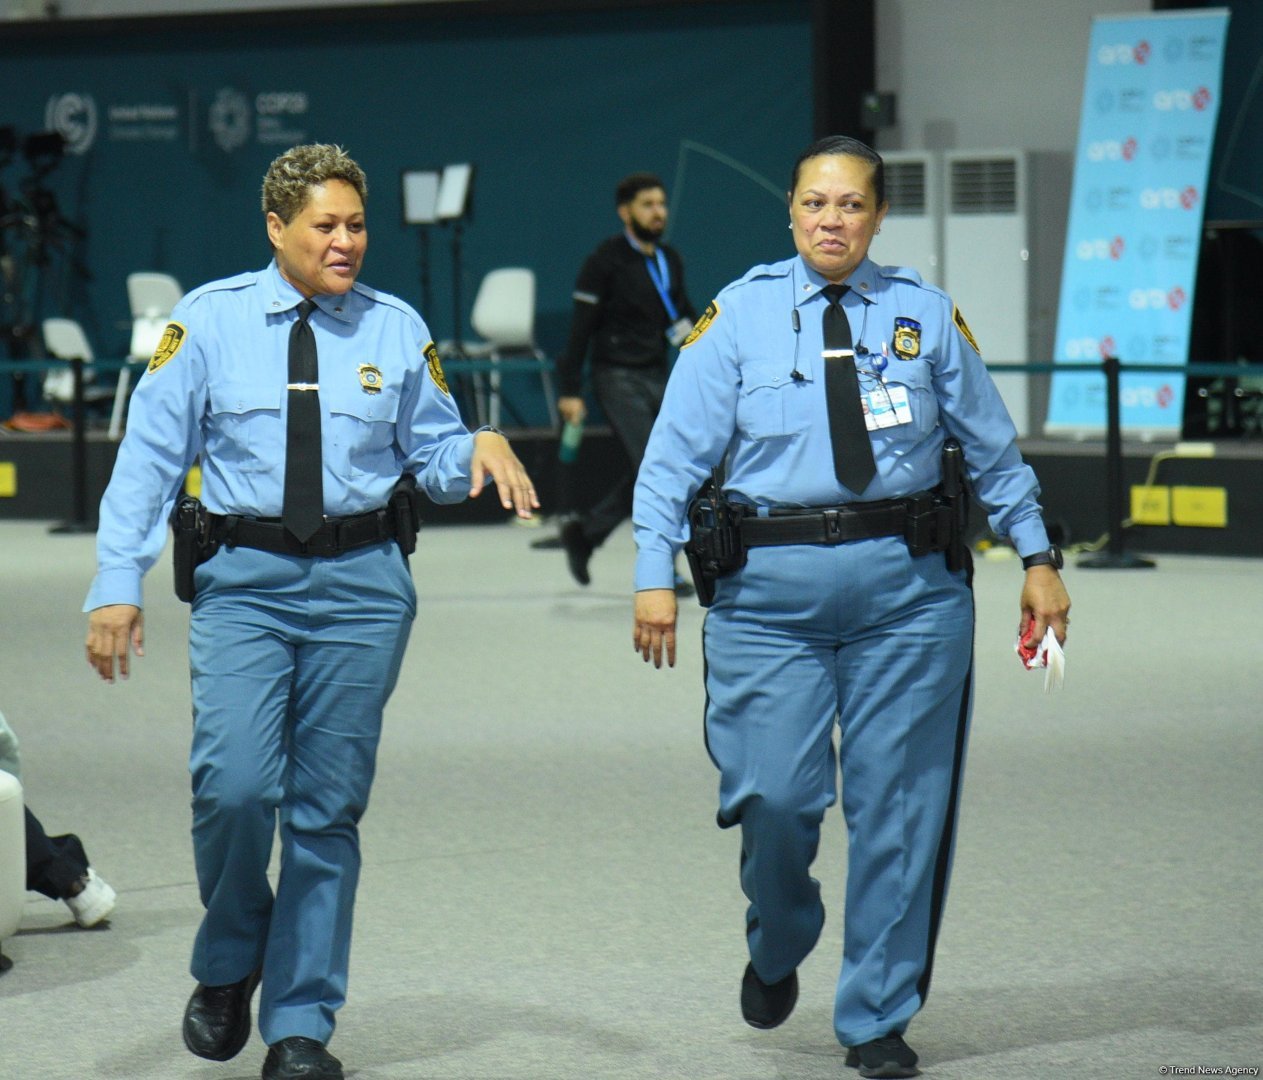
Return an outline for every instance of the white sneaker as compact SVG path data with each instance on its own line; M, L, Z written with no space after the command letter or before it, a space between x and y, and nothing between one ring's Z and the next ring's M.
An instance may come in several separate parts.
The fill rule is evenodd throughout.
M107 918L114 909L116 901L116 891L105 882L89 867L86 875L84 888L77 895L66 898L64 902L69 906L79 926L86 928L94 926Z

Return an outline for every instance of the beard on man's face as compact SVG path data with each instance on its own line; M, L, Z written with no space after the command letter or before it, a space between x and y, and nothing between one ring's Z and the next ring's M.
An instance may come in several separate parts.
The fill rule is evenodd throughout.
M665 224L648 227L642 225L633 219L630 224L631 231L636 238L643 242L651 242L655 243L660 240L665 230Z

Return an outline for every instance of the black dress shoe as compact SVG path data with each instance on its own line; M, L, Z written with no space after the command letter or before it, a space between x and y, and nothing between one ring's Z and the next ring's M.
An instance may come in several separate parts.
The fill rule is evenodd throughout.
M341 1062L327 1051L324 1045L317 1040L296 1036L283 1039L269 1047L262 1071L262 1080L345 1080Z
M777 1027L787 1019L792 1012L798 996L798 983L796 970L777 983L767 984L762 981L753 968L752 964L748 964L743 977L741 993L741 1007L743 1017L748 1024L759 1029L769 1029Z
M195 1055L212 1060L226 1061L236 1056L248 1041L251 1027L250 1000L261 976L261 970L256 970L237 983L220 986L197 985L186 1007L183 1023L183 1036L186 1047Z
M892 1034L848 1049L845 1064L849 1067L858 1068L859 1076L867 1078L905 1078L920 1075L916 1065L919 1058L899 1034Z
M582 524L575 519L563 526L560 535L561 545L565 549L569 571L580 585L586 586L591 582L588 566L594 547L584 534Z

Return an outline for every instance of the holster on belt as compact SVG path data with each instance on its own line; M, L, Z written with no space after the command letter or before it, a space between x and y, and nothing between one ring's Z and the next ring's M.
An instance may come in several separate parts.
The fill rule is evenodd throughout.
M388 507L394 513L396 532L396 540L403 554L409 557L415 550L418 531L421 523L420 508L420 497L417 491L415 475L404 473L396 483L388 500Z
M722 470L717 468L689 505L687 514L690 534L684 548L699 603L705 608L713 604L715 580L745 565L746 550L741 537L742 507L729 504L722 496Z
M195 595L194 573L198 565L210 558L220 545L211 535L211 516L198 498L183 493L177 500L172 511L174 590L177 598L186 603L191 603Z

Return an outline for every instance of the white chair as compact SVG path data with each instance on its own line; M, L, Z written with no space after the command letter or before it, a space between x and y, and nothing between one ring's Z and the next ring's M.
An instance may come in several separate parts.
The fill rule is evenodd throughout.
M485 359L494 362L489 378L490 394L482 392L482 376L476 376L478 421L499 427L501 410L501 372L495 369L495 361L521 357L537 360L551 426L557 426L556 401L550 372L534 339L535 301L536 286L534 272L527 268L510 267L492 270L485 275L480 284L471 313L471 326L483 340L463 345L464 355L471 359Z
M94 353L80 324L75 320L63 318L48 318L42 322L43 345L50 356L73 363L80 362L84 364L85 402L97 401L113 396L114 389L92 385L95 376L91 366L94 359ZM49 401L65 404L73 403L74 376L72 366L47 371L42 385L44 395Z
M108 433L113 441L120 437L130 386L132 367L147 363L158 346L172 311L183 295L182 287L172 275L153 272L132 272L127 277L126 282L132 321L132 328L127 365L120 371Z
M19 781L7 772L0 771L0 944L15 933L21 920L25 898L26 864L23 790ZM9 965L0 954L0 973Z

